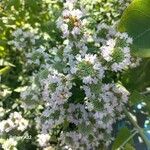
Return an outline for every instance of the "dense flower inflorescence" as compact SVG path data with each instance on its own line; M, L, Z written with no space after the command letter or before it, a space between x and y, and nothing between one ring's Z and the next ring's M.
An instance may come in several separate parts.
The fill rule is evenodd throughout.
M14 45L16 49L21 50L19 51L24 50L28 47L26 46L30 46L29 47L34 45L36 44L36 40L40 38L41 37L37 36L35 31L24 31L27 29L22 30L24 29L19 28L12 33L12 34L14 38L14 39L8 42L9 45ZM32 29L33 28L29 29L32 30Z
M56 23L62 34L63 44L58 45L51 50L49 55L45 50L38 50L40 56L45 55L45 61L49 57L51 64L47 61L43 64L37 63L40 69L33 85L27 88L29 89L21 94L25 103L26 99L36 102L41 105L44 109L40 116L36 119L37 123L37 128L40 128L42 133L39 134L39 144L42 146L49 145L48 140L51 141L51 138L55 135L59 136L58 140L60 144L58 145L63 149L71 149L75 150L82 149L97 149L102 146L107 147L113 139L111 135L112 133L112 127L116 120L122 118L122 107L127 103L129 94L127 90L120 84L115 81L111 78L109 78L109 74L117 74L135 65L135 60L130 54L130 47L132 43L132 39L125 33L120 33L115 30L115 26L111 27L105 23L99 24L95 27L96 32L93 33L91 27L88 28L88 21L84 19L84 14L81 9L78 8L78 3L75 1L71 1L67 0L64 5L64 9L61 17L59 17ZM45 134L47 140L43 141L40 138ZM27 59L31 60L30 54L27 54ZM37 61L41 59L37 57Z
M39 44L38 40L43 37L37 34L33 29L29 28L29 30L20 28L15 30L12 34L14 39L7 43L12 46L14 50L18 50L24 54L25 60L25 69L30 70L30 84L21 94L22 104L21 106L25 111L32 110L39 112L35 116L36 127L38 132L37 141L41 147L45 148L53 143L60 149L77 150L96 150L100 148L107 149L113 140L112 134L114 125L118 119L122 119L124 117L122 113L123 106L127 104L129 95L129 93L120 82L118 77L122 72L139 64L140 59L131 56L130 49L132 42L132 38L126 33L121 33L116 30L116 25L109 25L103 22L91 24L95 18L86 14L92 9L85 7L85 11L81 5L81 1L73 0L67 0L63 5L62 13L58 18L56 22L61 41L55 43L55 47L48 47L49 42ZM3 120L0 124L1 128L0 130L2 134L13 130L24 131L28 125L28 121L22 118L21 114L14 112L7 120ZM12 147L18 143L13 143L13 139L10 139L2 146L7 148L7 143L12 142ZM94 0L91 7L98 3L97 0Z

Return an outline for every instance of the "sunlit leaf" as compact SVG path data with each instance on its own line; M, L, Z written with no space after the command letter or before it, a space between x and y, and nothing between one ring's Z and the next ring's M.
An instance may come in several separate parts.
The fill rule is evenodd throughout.
M133 54L137 56L144 57L150 57L150 0L133 0L133 1L129 6L124 12L118 27L119 31L123 32L127 32L132 38L133 36L133 45L132 50L133 48Z

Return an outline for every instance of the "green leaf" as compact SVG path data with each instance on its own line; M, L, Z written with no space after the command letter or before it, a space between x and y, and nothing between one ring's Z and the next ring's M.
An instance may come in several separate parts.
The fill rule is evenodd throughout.
M129 103L132 105L135 105L141 102L143 97L142 96L140 93L141 92L139 92L135 90L135 91L132 92L129 99Z
M119 24L118 29L121 32L127 32L133 39L133 45L132 50L133 48L133 54L140 57L150 57L150 8L150 0L133 0L131 4L129 6L124 12L122 16L121 20Z
M7 66L1 69L0 70L0 75L7 73L11 68L10 66Z
M149 58L147 59L143 59L143 60L140 65L140 66L137 67L133 69L129 69L128 71L124 72L124 73L121 78L122 78L121 81L126 88L131 92L136 91L134 90L142 92L148 87L150 87L150 68L149 70L150 66L150 60Z
M124 148L124 150L135 150L135 148L131 145L130 144L126 144Z
M17 11L20 7L20 0L10 0L7 4L7 9L10 9L13 5L14 7Z
M66 118L64 121L63 128L63 130L67 130L69 126L69 123Z
M0 59L0 66L8 66L15 67L15 65L3 59Z
M122 128L119 132L113 144L112 149L112 150L116 150L128 139L131 135L130 130L129 129L125 127L126 128ZM132 143L134 141L130 140L129 143Z
M148 94L149 95L144 95L143 97L143 101L146 103L145 110L146 108L145 112L146 110L150 115L150 95Z
M25 87L18 87L15 89L13 90L16 92L20 92L18 93L25 91L27 88L27 86L23 86Z

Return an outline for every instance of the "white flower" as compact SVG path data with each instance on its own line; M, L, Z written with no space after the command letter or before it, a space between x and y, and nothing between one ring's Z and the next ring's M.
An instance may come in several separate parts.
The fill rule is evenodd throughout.
M17 128L19 131L23 131L27 128L28 124L28 120L27 120L23 118L22 118L19 123L18 126L18 128Z
M17 150L16 145L17 147L17 141L16 141L12 138L7 139L2 145L2 148L5 150Z
M72 10L74 8L74 4L75 4L77 0L66 0L66 3L64 3L64 8L69 8L67 9Z
M64 11L63 9L62 16L64 17L68 17L70 14L70 10L65 9Z
M132 44L133 43L133 39L129 37L128 37L126 41L127 43Z
M84 60L91 63L92 64L94 64L97 58L96 55L86 54L84 59L82 60Z
M106 45L101 47L100 50L101 48L101 54L104 59L108 62L112 60L112 56L111 56L113 52L115 44L116 44L116 41L112 39L111 39L107 41Z
M90 89L89 86L85 86L84 84L83 88L85 92L86 96L86 97L90 98L92 94Z
M83 16L83 12L78 9L75 9L71 11L71 16L74 16L78 18L79 19Z
M79 35L80 33L80 29L78 27L74 27L72 31L71 30L72 35Z
M70 72L72 73L70 74L75 74L76 73L78 69L75 67L71 67Z
M66 37L69 35L68 25L66 24L62 24L60 27L63 33L63 36Z
M86 84L92 84L93 80L94 79L90 76L86 77L83 77L83 83Z
M38 134L37 138L38 136L38 139L37 140L40 146L42 147L47 145L50 139L50 135L48 134Z
M11 34L16 37L17 37L22 34L23 34L22 28L21 30L20 28L16 30Z
M1 121L0 124L0 133L4 132L5 128L5 121Z
M0 132L9 132L14 129L17 129L19 131L23 131L27 128L28 124L28 121L22 117L20 113L16 112L13 113L12 112L7 120L3 120L0 124L1 127Z

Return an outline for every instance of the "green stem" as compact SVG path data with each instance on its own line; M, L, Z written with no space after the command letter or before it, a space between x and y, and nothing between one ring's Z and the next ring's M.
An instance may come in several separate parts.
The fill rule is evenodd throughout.
M139 126L136 122L132 117L131 115L125 107L123 108L124 112L130 121L134 126L137 130L140 135L147 146L147 148L150 148L150 142L145 135L142 128L140 127Z
M139 93L142 95L150 94L150 90L148 90L146 91Z

